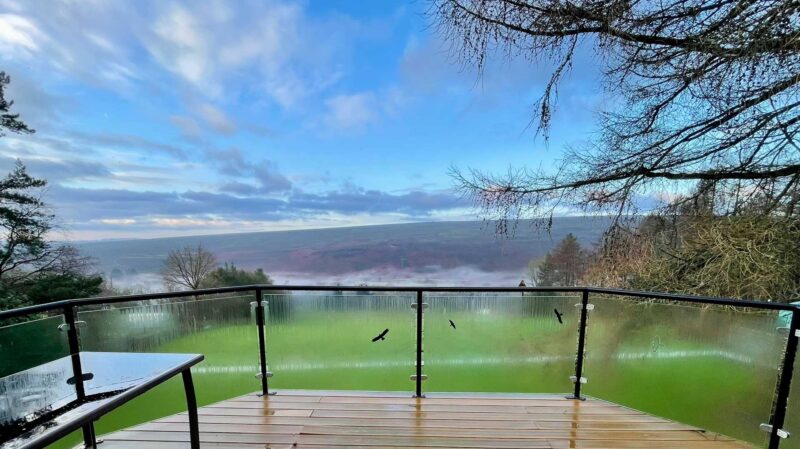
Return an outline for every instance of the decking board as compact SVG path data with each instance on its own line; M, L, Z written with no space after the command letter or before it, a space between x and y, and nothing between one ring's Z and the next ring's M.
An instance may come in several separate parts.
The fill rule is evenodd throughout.
M623 449L628 448L743 449L753 447L724 436L599 400L575 401L556 395L489 394L434 394L422 399L411 398L407 393L318 391L288 390L266 398L251 394L203 407L199 411L201 446L205 448L234 449L279 448L413 448L552 448ZM185 449L189 447L188 416L182 413L102 436L104 449L152 448Z

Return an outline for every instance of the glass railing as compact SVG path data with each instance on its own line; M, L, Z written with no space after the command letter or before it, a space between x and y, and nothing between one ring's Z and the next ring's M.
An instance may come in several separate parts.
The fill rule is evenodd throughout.
M0 320L0 372L0 378L70 355L69 348L63 325L65 320L62 314L52 316L34 317L30 321L19 322L19 320Z
M584 374L588 381L582 390L588 395L754 443L763 443L767 434L759 429L771 414L775 390L787 337L787 329L782 327L778 311L704 304L692 304L644 298L632 298L616 295L590 295L590 304L595 308L589 313Z
M424 311L424 372L428 378L423 385L427 391L474 392L517 392L564 393L569 391L571 384L569 378L574 372L579 311L575 306L580 302L580 297L573 294L533 293L451 293L425 293L424 300L428 307Z
M76 309L78 320L83 322L80 328L82 350L91 351L134 352L202 352L207 356L203 364L206 368L246 367L249 374L255 373L258 365L258 351L253 304L255 300L254 294L246 292L228 295L199 295L195 297L154 299L145 301L124 302ZM227 372L237 372L233 369Z
M344 389L400 391L413 395L429 392L508 392L590 396L767 447L800 447L796 441L776 438L785 432L800 431L800 388L789 397L789 374L782 369L797 340L791 318L796 306L648 293L579 288L485 289L481 288L297 287L252 286L223 289L69 301L25 311L0 312L0 371L2 377L80 351L203 353L206 361L193 368L200 406L259 390L262 394L279 389ZM183 410L185 402L179 382L168 382L105 417L97 425L100 434ZM68 313L74 313L80 338L72 342L65 334ZM789 400L786 423L778 412Z
M73 387L66 384L53 388L48 379L61 370L70 370L70 364L56 362L69 356L69 347L64 329L64 315L57 314L52 316L35 316L29 321L19 322L20 319L0 320L0 378L8 377L12 381L0 383L0 435L7 433L15 426L23 425L40 411L67 405L77 399L77 393Z
M341 389L411 391L414 385L408 379L414 370L415 338L415 314L411 306L414 301L414 294L386 292L308 292L296 291L275 295L263 295L267 311L266 334L268 369L275 375L270 384L277 388L316 389Z
M783 428L789 433L791 437L781 442L780 448L796 449L800 449L800 386L800 379L794 382L793 387L789 395L786 420ZM794 374L800 376L800 360L796 359L793 370Z
M205 355L205 360L192 369L198 404L205 405L250 393L258 388L259 350L255 317L255 293L250 291L225 294L209 294L175 298L168 297L77 307L76 313L79 324L81 351L176 353L199 353ZM105 416L95 427L100 434L148 421L185 410L186 403L180 378L175 378ZM77 435L70 442L77 443L81 438Z

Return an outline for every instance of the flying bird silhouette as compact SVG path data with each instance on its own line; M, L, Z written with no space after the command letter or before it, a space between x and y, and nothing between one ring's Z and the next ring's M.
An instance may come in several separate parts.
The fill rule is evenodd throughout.
M386 335L389 331L389 329L387 328L378 335L372 339L372 342L375 342L379 340L385 340L385 337Z
M450 325L453 329L456 329L456 327L455 323L451 320L450 319L448 320Z
M563 324L562 317L563 313L559 313L559 311L558 310L554 308L554 312L557 318L559 323L562 324Z

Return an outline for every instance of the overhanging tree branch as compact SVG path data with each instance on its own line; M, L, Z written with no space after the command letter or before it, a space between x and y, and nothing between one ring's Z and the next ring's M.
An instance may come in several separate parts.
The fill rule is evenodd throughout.
M518 217L547 218L560 204L599 212L606 209L618 215L638 211L638 198L670 188L693 196L684 183L709 183L712 192L732 194L735 199L726 202L735 212L747 198L769 197L763 203L782 205L763 209L765 214L783 210L793 214L800 194L797 180L800 152L793 139L800 131L800 16L795 0L675 0L666 3L619 0L435 0L431 12L443 36L450 41L466 63L472 63L481 69L501 49L506 57L525 57L537 61L551 59L555 64L534 118L546 136L553 113L555 93L575 57L577 48L592 49L605 55L603 89L616 99L615 110L601 111L598 137L586 145L568 150L557 170L512 169L504 175L454 170L454 177L466 194L471 195L487 217L505 219Z

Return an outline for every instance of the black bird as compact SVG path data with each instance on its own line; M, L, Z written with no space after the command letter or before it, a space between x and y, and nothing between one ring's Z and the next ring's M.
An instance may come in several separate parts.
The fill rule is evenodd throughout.
M452 320L448 320L450 324L451 327L453 327L453 329L456 329L456 325L455 324Z
M372 342L375 342L379 340L385 340L385 337L386 335L389 331L389 329L386 329L383 331L378 335L372 339Z
M562 317L563 313L558 313L560 312L556 309L554 309L554 312L557 318L559 323L562 324L563 324Z

